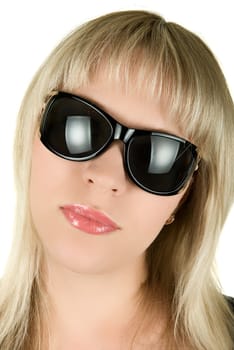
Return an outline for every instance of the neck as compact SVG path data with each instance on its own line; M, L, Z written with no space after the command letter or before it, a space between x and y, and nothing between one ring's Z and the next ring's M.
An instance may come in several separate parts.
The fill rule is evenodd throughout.
M139 290L146 277L146 272L144 260L140 257L138 261L118 269L97 274L84 274L72 271L51 260L47 260L46 284L50 302L50 314L51 320L50 324L53 325L52 334L64 339L74 339L73 343L85 337L89 339L91 333L93 338L100 339L107 335L114 338L125 332L129 323L134 316L138 305Z

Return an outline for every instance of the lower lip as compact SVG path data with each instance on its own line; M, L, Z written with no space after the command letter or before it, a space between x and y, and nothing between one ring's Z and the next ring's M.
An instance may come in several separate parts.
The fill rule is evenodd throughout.
M71 225L77 229L78 229L87 233L96 235L100 235L112 232L116 230L116 227L115 227L108 225L103 224L99 222L86 217L77 213L74 214L74 212L66 208L60 208L63 213L65 217Z

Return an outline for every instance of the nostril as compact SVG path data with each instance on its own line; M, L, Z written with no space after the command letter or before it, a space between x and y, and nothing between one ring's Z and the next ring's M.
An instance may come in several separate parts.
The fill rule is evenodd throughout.
M95 182L90 178L87 180L89 184L94 184ZM111 191L115 193L119 191L118 190L117 188L112 188Z

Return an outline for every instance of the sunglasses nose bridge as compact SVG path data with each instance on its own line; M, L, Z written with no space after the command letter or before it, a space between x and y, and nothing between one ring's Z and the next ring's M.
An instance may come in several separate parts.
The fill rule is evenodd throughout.
M114 135L113 139L115 140L119 140L123 141L124 144L126 144L134 133L135 131L135 129L128 128L118 123L116 123L114 131Z

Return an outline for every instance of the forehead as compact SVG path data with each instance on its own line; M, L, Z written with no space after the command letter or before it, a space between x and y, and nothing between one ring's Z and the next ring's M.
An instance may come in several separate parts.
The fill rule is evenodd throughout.
M177 122L169 116L162 98L158 99L148 95L144 90L135 89L134 84L129 85L127 89L115 82L104 78L103 75L97 75L94 79L81 87L73 89L72 93L85 98L109 114L119 122L131 128L163 131L183 137L183 134Z

